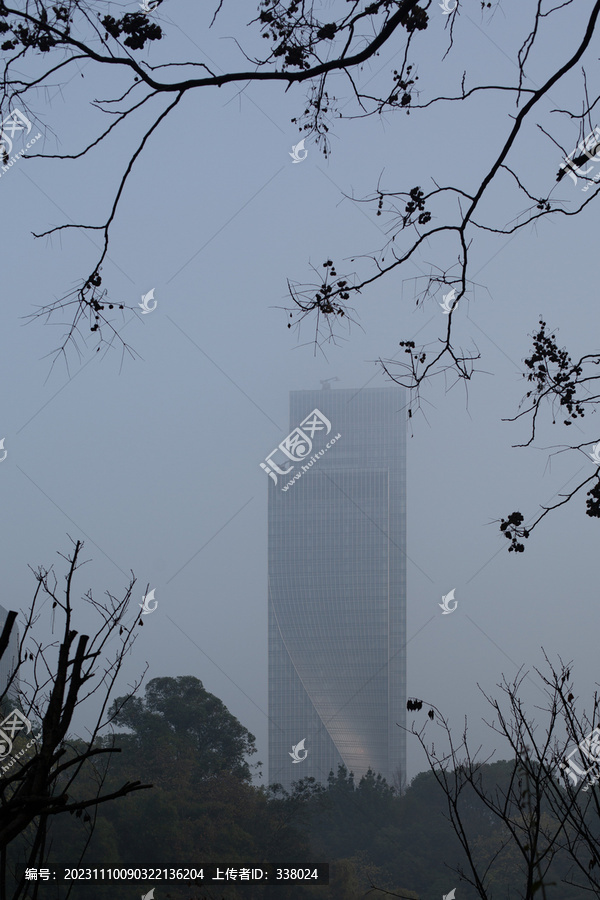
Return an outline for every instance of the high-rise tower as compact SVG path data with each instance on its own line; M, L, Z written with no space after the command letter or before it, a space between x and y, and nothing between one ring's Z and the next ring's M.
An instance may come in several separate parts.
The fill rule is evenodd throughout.
M0 695L5 691L12 676L14 675L18 665L19 653L19 631L15 620L11 633L6 651L0 659ZM9 689L5 698L5 704L9 705L17 701L19 693L19 677L17 673L13 679ZM7 611L4 607L0 606L0 634L1 634L8 615Z
M292 781L311 775L324 784L330 771L343 762L359 781L369 767L392 781L398 771L403 782L406 770L405 722L406 712L406 514L406 425L405 394L402 388L339 390L324 384L324 390L290 392L290 434L262 464L269 477L268 519L269 575L269 783L279 782L288 790ZM291 751L302 741L294 756L303 761L295 762Z

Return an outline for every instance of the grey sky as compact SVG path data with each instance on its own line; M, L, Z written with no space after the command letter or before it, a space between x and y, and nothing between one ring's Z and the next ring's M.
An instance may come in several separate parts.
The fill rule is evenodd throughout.
M267 478L258 463L288 434L288 391L318 388L320 380L336 376L344 389L387 383L373 361L397 354L399 340L436 341L444 323L437 297L416 308L415 298L432 266L451 267L459 248L449 237L424 247L418 258L353 301L360 321L315 354L312 322L299 333L286 328L286 280L314 281L310 268L333 258L339 275L373 271L361 254L380 249L391 220L342 196L372 194L380 177L388 190L452 183L472 190L494 159L490 151L512 126L513 103L497 95L357 121L333 121L329 160L308 139L306 160L294 166L288 154L300 136L289 120L305 108L305 86L253 85L242 91L234 86L191 92L146 147L125 191L102 276L112 298L135 304L153 287L158 308L148 316L125 314L123 334L141 358L97 353L91 334L81 360L69 353L70 374L45 356L61 341L66 315L24 327L21 317L72 287L95 264L99 236L75 231L36 241L30 235L67 221L101 223L125 162L149 118L143 114L82 162L19 161L0 180L4 219L0 375L4 387L0 430L9 456L0 466L3 519L3 606L26 609L35 585L27 566L48 565L71 548L66 534L84 539L90 564L80 570L76 590L121 593L132 568L137 577L135 605L149 584L158 599L125 665L118 692L123 695L148 660L148 677L194 674L257 736L258 758L267 763L266 526ZM510 554L494 520L519 508L527 518L594 465L584 453L550 457L547 448L572 440L575 429L550 428L548 414L534 450L510 449L528 438L526 423L509 424L526 389L519 372L540 313L573 353L598 351L595 226L592 204L577 218L551 218L515 238L478 234L471 250L471 279L482 286L462 300L455 324L459 347L480 349L479 372L468 385L430 381L408 442L408 691L442 709L458 736L468 715L472 746L509 754L480 720L489 711L475 684L497 695L496 683L523 664L533 672L522 693L532 709L543 700L532 666L543 666L542 644L552 658L573 659L578 694L589 709L597 675L595 663L598 522L584 516L584 496L545 520L521 555ZM455 46L445 63L446 19L433 3L429 30L411 48L424 102L439 93L455 94L465 68L468 85L515 82L517 49L527 33L531 1L481 17L480 3L464 1L455 30ZM168 36L142 53L148 61L210 59L222 70L248 68L230 36L257 52L265 49L245 24L254 11L227 3L212 32L207 30L213 7L168 0L156 13ZM44 153L77 152L106 121L85 100L118 95L119 77L86 65L67 85L41 92L34 112ZM543 102L509 157L535 194L547 194L563 157L535 125L541 123L570 151L577 144L577 126L549 109L580 106L582 79L578 69ZM582 19L570 9L550 20L526 71L537 86L572 53L582 33ZM400 61L399 41L364 68L362 80L380 88ZM502 226L525 206L498 185L483 208ZM419 746L408 738L409 778L427 767ZM565 177L556 192L571 210L579 190ZM600 440L595 419L586 417L576 440ZM454 587L458 609L443 617L438 603ZM340 75L329 86L347 103L349 86ZM92 722L93 701L75 723L80 733ZM598 61L589 53L585 61L588 79L597 75ZM84 605L77 627L92 627Z

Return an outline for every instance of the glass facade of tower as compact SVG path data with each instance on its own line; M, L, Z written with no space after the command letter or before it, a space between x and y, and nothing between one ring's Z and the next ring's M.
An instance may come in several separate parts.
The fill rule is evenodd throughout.
M270 457L268 514L269 580L269 783L279 782L289 791L292 782L309 775L325 785L329 772L342 762L358 781L369 768L392 781L398 771L403 783L406 770L405 724L406 709L406 512L406 417L404 392L400 387L379 389L298 391L290 394L290 435ZM294 755L302 761L294 763L293 748L303 742Z

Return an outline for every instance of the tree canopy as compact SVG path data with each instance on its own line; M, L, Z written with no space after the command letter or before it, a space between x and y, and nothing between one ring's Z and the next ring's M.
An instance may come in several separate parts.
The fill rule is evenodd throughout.
M116 698L111 711L115 725L132 729L132 735L120 734L114 739L128 745L145 760L156 759L159 753L165 754L166 763L174 765L183 755L193 759L196 776L204 781L224 772L244 781L250 780L251 772L246 757L256 753L255 739L227 709L221 700L205 690L201 681L192 676L179 676L175 678L154 678L145 687L145 697Z

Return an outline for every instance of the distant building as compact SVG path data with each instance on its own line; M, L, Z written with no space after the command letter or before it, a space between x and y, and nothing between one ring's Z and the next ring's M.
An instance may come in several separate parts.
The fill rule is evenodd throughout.
M338 389L315 390L290 393L290 434L264 462L268 476L269 782L280 782L288 791L292 782L309 775L326 784L328 773L342 762L358 781L370 767L392 783L398 770L402 784L406 776L406 737L402 727L406 721L406 454L405 394L402 388Z
M11 674L15 672L18 664L19 654L19 635L16 621L15 621L6 651L0 658L0 696L6 690ZM19 690L19 679L18 672L10 688L7 696L1 701L5 704L18 700ZM4 607L0 606L0 634L1 634L8 615L7 611Z

